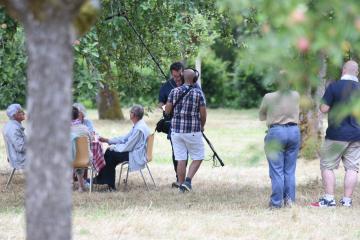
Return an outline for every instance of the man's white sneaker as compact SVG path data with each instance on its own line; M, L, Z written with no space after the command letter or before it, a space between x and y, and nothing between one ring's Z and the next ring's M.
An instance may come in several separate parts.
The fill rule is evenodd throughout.
M345 202L342 198L340 201L340 204L345 207L352 207L352 200L348 201Z

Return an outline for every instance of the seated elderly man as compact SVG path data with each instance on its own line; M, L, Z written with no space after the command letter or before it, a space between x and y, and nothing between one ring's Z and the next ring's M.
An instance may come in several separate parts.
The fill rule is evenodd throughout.
M118 164L129 160L129 170L133 171L141 169L145 166L146 160L146 144L147 138L150 134L150 130L143 119L144 111L143 106L136 105L131 108L130 113L130 120L134 123L133 127L129 133L124 136L117 137L109 139L101 137L98 139L102 142L105 142L111 145L109 147L106 151L104 157L105 157L106 165L99 173L94 182L96 184L108 184L110 192L115 190L115 169Z
M83 125L79 115L79 110L73 106L72 111L72 115L71 132L72 152L72 156L74 160L75 158L76 146L75 142L76 138L84 136L88 137L88 145L89 157L89 161L92 161L92 153L90 147L91 136L89 131L87 127ZM76 173L79 184L78 192L83 192L84 190L84 179L83 177L84 173L84 169L76 169Z
M20 104L11 104L6 111L8 118L9 116L9 121L5 125L3 129L3 133L4 139L7 144L7 150L9 155L9 159L11 166L17 169L23 169L25 165L25 135L24 128L21 123L25 118L25 114Z

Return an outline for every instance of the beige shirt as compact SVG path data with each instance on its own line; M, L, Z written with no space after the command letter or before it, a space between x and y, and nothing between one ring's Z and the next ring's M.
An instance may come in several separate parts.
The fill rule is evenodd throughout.
M300 98L299 93L295 91L288 91L284 92L276 91L277 92L272 92L265 95L262 101L259 112L259 119L262 121L266 120L267 127L274 124L298 123L299 123L299 118L300 106L299 108Z

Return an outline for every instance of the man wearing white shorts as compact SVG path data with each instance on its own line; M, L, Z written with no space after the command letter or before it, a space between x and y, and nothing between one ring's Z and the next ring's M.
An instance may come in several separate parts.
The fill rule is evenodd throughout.
M169 115L173 110L173 117L171 123L171 138L173 145L175 160L178 162L177 167L177 174L181 192L190 191L192 188L191 181L199 168L204 158L204 144L202 138L202 133L206 120L206 106L204 94L200 88L193 88L193 84L197 81L198 76L198 72L191 69L185 69L183 75L184 81L183 85L172 90L167 101L165 112ZM187 152L192 160L192 161L186 176L186 166ZM180 98L174 109L173 106Z

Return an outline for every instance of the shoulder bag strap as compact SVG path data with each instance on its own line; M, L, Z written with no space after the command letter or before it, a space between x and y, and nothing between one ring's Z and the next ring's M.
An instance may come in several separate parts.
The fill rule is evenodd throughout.
M171 112L170 114L171 116L173 112L175 108L175 107L177 104L177 103L181 101L185 96L186 95L190 92L190 90L194 89L193 88L192 86L188 86L190 87L178 98L174 104Z

